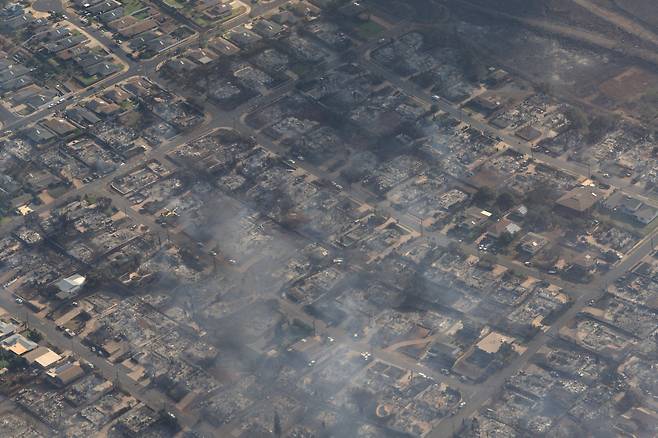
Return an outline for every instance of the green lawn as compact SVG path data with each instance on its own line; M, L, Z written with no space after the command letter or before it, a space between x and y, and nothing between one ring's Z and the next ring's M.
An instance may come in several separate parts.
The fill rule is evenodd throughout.
M290 66L290 70L294 73L300 78L304 77L311 71L312 67L306 64L294 64Z
M192 19L195 23L204 28L209 27L213 24L213 23L200 14L192 14Z
M380 25L372 21L368 21L356 27L357 32L361 38L368 39L373 38L377 36L384 31L384 28Z
M48 189L48 194L54 198L58 198L68 192L69 188L65 186L61 185L59 185Z
M127 100L121 102L120 107L124 110L128 110L132 108L133 108L133 104L131 101Z
M164 0L165 3L171 7L177 9L183 9L185 5L182 3L176 0Z
M246 12L246 7L242 6L236 8L232 11L231 15L225 18L220 20L220 22L225 22L234 18Z
M138 19L143 20L150 17L150 14L148 10L142 10L142 11L135 14L133 16Z
M76 79L78 79L85 87L93 84L98 81L98 77L96 75L92 76L77 76Z
M618 218L612 216L606 212L602 211L595 211L592 216L594 217L603 223L606 223L610 225L618 228L636 236L640 237L647 234L647 227L643 227L638 222L637 224Z
M649 234L655 230L657 227L658 229L658 218L655 219L644 227L643 230L643 235L645 236Z
M193 10L190 14L187 10L183 13L188 16L199 25L203 27L209 27L215 24L223 23L232 19L244 13L247 9L243 6L235 8L229 16L222 18L218 20L214 21L207 19L204 15Z
M140 0L122 0L122 4L124 9L124 14L127 15L131 15L135 12L139 10L144 8L144 6L141 2Z

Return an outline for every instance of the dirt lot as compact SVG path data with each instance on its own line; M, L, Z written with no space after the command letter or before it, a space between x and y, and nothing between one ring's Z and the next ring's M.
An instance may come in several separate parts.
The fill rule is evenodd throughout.
M658 76L645 70L635 67L631 67L620 74L602 83L600 89L607 97L620 103L634 101L643 95L647 89L658 87Z
M654 0L609 0L620 9L637 19L655 28L658 28L658 8Z
M589 101L611 109L621 109L626 113L633 116L647 121L651 121L658 117L658 112L650 94L655 95L658 91L658 75L638 67L630 67L614 77L602 83L599 88L599 92L594 94L588 98Z
M540 34L511 24L503 25L485 25L481 20L478 24L464 23L459 25L459 30L465 39L472 41L495 60L501 63L514 72L521 74L533 82L550 84L556 91L571 93L582 98L597 92L600 84L619 74L623 71L621 62L611 55L575 45L549 36Z

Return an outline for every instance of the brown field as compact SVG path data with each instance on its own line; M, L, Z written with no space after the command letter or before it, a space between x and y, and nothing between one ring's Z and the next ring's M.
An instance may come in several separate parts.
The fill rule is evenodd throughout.
M654 27L658 27L658 7L655 2L655 0L612 0L615 5L630 15Z
M658 76L640 68L635 67L631 67L616 76L604 82L600 86L600 90L604 95L620 104L636 100L642 96L648 89L658 87Z

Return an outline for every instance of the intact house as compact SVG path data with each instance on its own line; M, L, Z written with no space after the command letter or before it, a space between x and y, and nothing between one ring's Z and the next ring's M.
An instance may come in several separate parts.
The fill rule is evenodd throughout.
M522 238L519 244L519 249L523 252L531 256L535 255L549 243L548 239L538 234L531 232L529 232Z
M596 204L600 200L600 196L597 190L591 187L577 187L562 195L556 202L556 208L562 212L577 216L581 216L590 211Z
M0 342L0 346L4 349L10 351L16 355L20 356L33 350L37 348L38 344L26 338L20 334L13 334Z
M613 212L621 214L630 218L644 225L648 224L658 217L658 209L646 204L641 201L619 192L615 192L603 203L603 207Z
M492 237L497 239L501 237L503 234L507 233L512 236L516 235L520 230L521 232L521 227L507 218L503 218L495 223L487 229L487 234Z
M64 300L72 298L76 296L86 281L86 278L78 274L74 274L74 275L60 280L55 283L55 287L60 291L56 295L57 298Z
M64 387L86 374L78 361L74 362L68 362L62 365L49 369L46 374L50 381L55 385L60 387Z

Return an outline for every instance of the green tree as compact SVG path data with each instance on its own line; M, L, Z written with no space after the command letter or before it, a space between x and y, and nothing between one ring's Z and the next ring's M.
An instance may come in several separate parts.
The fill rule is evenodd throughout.
M37 343L41 341L43 337L40 332L36 331L37 330L29 329L27 333L27 338L32 341Z
M537 84L536 84L535 88L539 93L546 94L546 95L551 94L552 89L552 85L550 83L546 82L541 82Z
M594 143L602 139L606 134L614 129L618 125L619 121L619 117L615 115L609 114L601 114L593 118L589 125L588 140L590 143Z
M464 74L467 79L472 82L479 82L486 76L487 72L486 66L483 62L472 49L462 44L459 48L461 57L460 62Z
M514 353L514 349L512 343L507 342L503 342L500 346L500 347L497 353L499 355L503 358L507 358L512 354Z
M493 268L497 261L497 257L494 255L489 253L485 253L479 257L481 265L481 266L485 267L489 269Z
M9 371L17 371L24 368L27 364L27 363L26 359L20 356L13 355L8 361L8 365L7 367Z
M567 119L571 122L571 126L575 129L579 131L587 131L589 124L589 120L586 113L580 108L576 107L570 107L565 113Z
M488 187L482 187L477 191L473 197L473 203L479 206L484 206L489 204L493 200L495 195L492 189Z
M506 231L504 231L500 236L498 239L499 244L504 247L507 247L514 239L513 235L510 233Z
M528 212L525 219L525 223L535 231L541 231L546 229L550 226L551 222L551 213L549 207L544 207L536 206L531 209Z
M503 192L498 195L496 199L496 207L502 211L506 211L513 207L516 203L514 196L508 192Z
M275 437L280 438L282 434L282 429L280 419L278 412L275 411L274 418L273 432Z
M363 388L355 388L351 390L350 395L358 410L362 414L368 411L367 409L373 400L374 394L367 389Z

